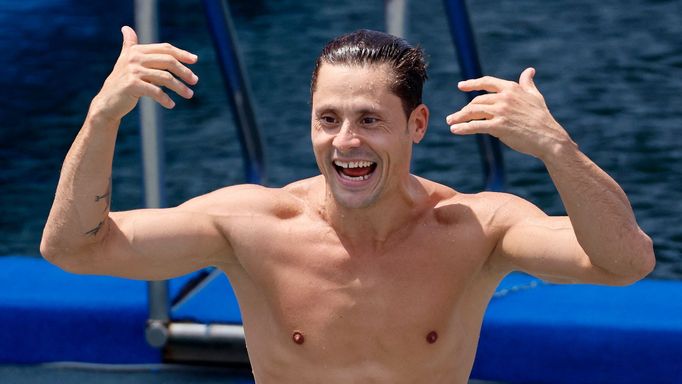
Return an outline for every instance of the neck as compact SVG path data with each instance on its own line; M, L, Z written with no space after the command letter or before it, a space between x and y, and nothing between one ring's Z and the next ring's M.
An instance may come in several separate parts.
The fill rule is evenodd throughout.
M334 197L329 188L325 188L324 200L322 204L322 216L334 229L340 238L355 247L360 247L364 249L368 247L375 251L382 248L393 239L399 237L402 231L409 229L417 217L422 214L429 200L428 195L419 181L413 175L408 175L406 179L396 188L391 193L387 193L369 206L360 208L350 208L340 205Z

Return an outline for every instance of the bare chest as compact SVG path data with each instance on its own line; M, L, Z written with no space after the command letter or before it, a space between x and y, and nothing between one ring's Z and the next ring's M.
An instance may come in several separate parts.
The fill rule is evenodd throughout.
M345 357L348 364L381 356L389 360L404 361L422 350L422 356L430 355L429 351L457 353L456 349L468 349L467 341L461 336L473 333L467 327L479 325L485 305L485 293L474 288L488 250L479 235L465 228L456 236L438 226L424 226L382 248L358 250L345 244L330 229L293 222L274 233L259 248L260 262L245 265L266 302L251 318L257 318L258 334L270 333L282 343L310 354L320 362L327 355L337 363Z

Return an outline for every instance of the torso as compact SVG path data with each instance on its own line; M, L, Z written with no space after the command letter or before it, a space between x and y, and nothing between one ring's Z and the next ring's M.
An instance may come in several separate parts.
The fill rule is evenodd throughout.
M240 263L225 268L240 302L252 367L258 383L350 383L354 382L369 383L466 383L472 366L482 319L487 304L502 275L488 268L487 259L495 245L497 235L484 225L486 212L478 212L476 198L458 194L438 185L444 196L450 196L429 209L392 241L377 251L358 250L343 241L333 229L301 195L309 189L299 187L277 193L292 194L291 201L286 198L268 215L245 215L231 221L227 230ZM310 178L308 183L320 182Z

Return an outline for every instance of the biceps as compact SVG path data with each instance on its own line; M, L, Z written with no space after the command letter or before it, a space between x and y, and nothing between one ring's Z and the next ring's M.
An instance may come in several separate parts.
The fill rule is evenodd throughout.
M210 215L180 211L176 209L151 209L111 213L108 231L98 250L96 260L93 266L97 273L131 278L152 280L165 279L188 273L201 268L219 263L221 256L229 253L229 245Z
M519 270L552 282L561 283L599 283L604 281L608 276L600 267L594 266L578 242L568 217L544 217L530 218L509 228L498 244L499 256L505 260L512 270Z

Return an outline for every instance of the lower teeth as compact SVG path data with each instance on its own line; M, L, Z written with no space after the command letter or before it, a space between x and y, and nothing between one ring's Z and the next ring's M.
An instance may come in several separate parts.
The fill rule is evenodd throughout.
M368 179L370 175L368 173L367 175L354 177L343 174L344 177L350 180L357 181L367 180Z

